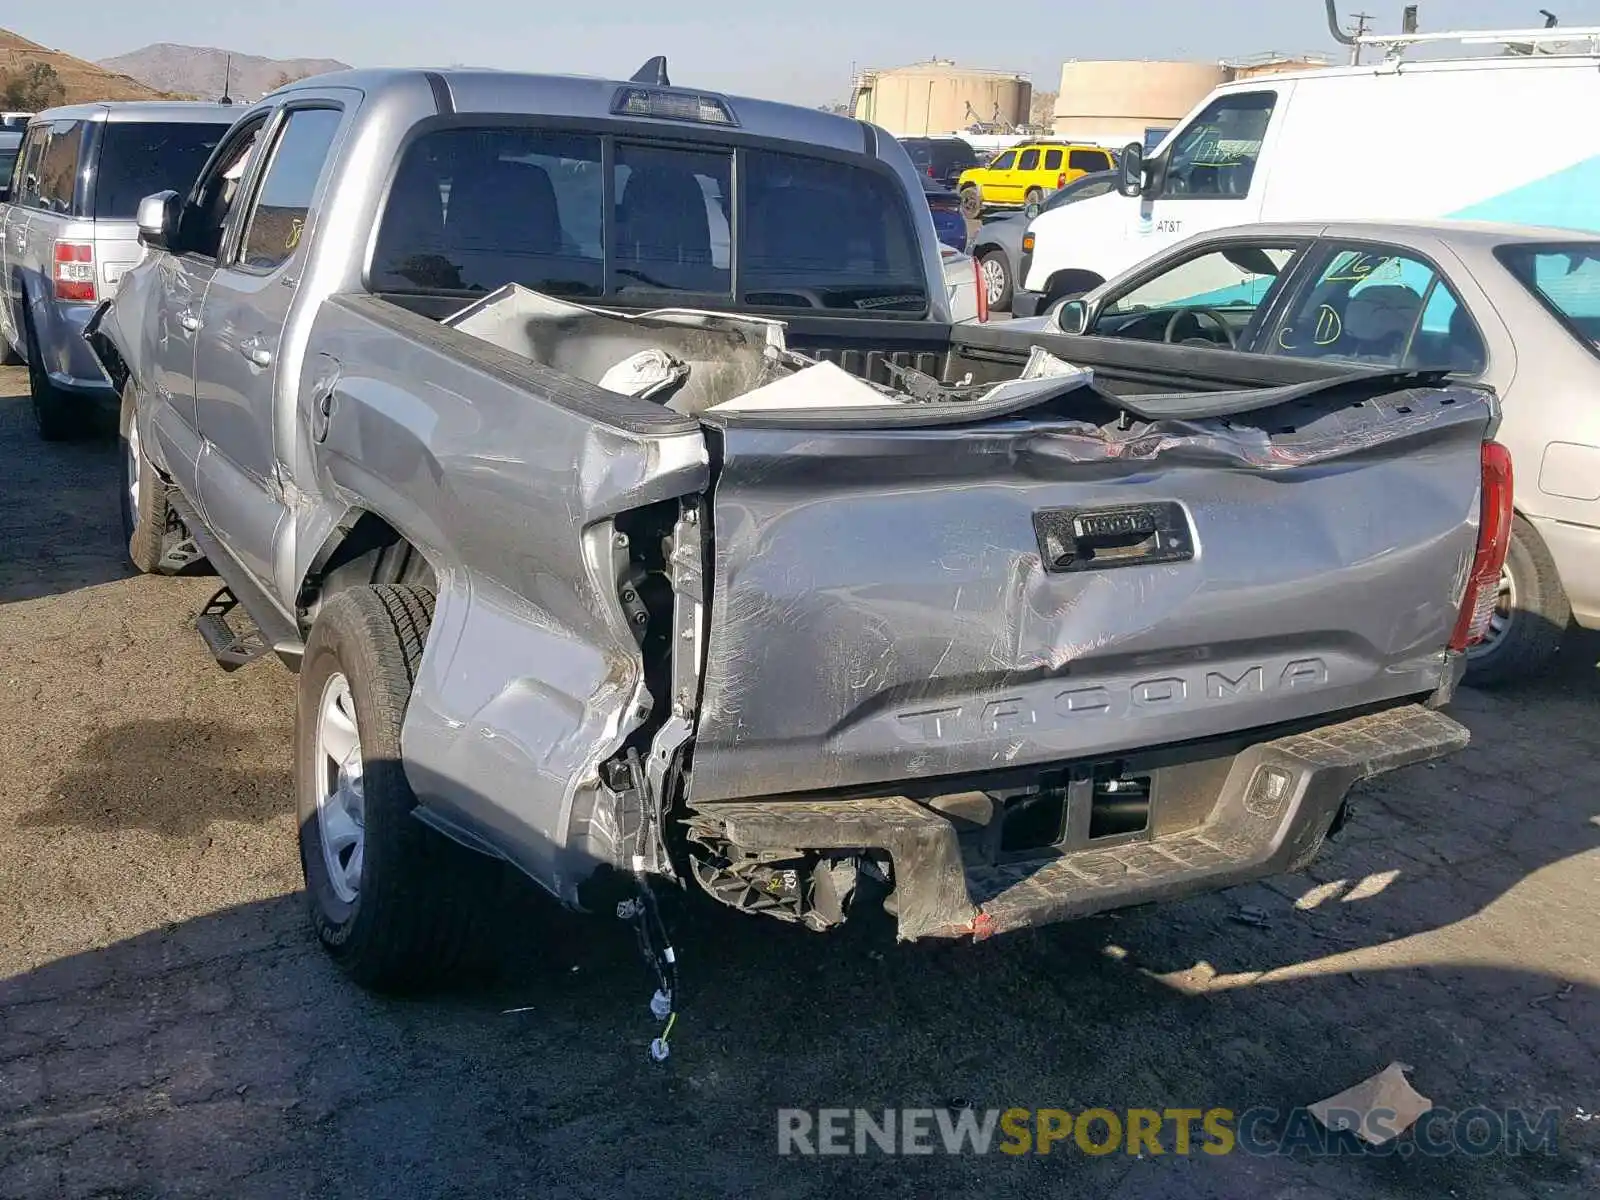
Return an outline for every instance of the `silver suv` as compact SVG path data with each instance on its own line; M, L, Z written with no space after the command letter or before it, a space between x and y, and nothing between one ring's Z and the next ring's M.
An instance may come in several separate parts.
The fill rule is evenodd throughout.
M124 272L143 256L134 215L140 198L165 188L186 192L239 110L219 104L186 102L123 102L64 106L36 114L29 121L13 167L0 182L0 259L5 287L0 299L0 334L8 361L17 353L27 362L34 413L41 436L55 441L85 429L88 415L98 406L113 407L119 398L82 339L82 330L96 302L113 294Z

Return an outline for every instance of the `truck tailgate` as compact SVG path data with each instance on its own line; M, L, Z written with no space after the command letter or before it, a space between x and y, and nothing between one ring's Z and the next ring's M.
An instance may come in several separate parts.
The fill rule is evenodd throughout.
M1417 389L1325 398L1231 419L1155 422L1123 433L1029 412L962 427L825 429L714 423L712 604L690 788L692 803L846 789L1093 757L1244 730L1430 693L1447 679L1446 649L1473 556L1478 519L1480 449L1494 416L1493 398L1471 389Z

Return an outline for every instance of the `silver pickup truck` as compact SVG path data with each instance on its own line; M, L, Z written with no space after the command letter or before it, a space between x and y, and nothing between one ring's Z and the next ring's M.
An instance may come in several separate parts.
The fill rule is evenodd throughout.
M149 254L90 320L87 336L123 396L124 510L132 562L159 573L207 559L225 584L197 623L225 667L273 653L300 673L295 768L303 862L316 932L357 981L392 989L449 972L492 898L493 858L513 864L569 906L654 921L656 891L690 880L727 905L824 929L880 899L905 938L975 936L1226 886L1304 864L1343 817L1347 790L1362 777L1460 749L1467 733L1440 711L1488 618L1511 517L1494 397L1438 377L949 322L939 249L915 171L899 144L868 124L819 112L670 86L658 60L627 82L466 71L361 71L302 80L243 113L188 193L147 197L139 219Z

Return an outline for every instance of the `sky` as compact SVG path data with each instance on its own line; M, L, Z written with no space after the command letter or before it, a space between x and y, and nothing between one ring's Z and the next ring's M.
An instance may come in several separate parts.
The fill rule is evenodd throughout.
M674 83L806 104L846 100L853 67L891 67L939 56L965 66L1031 73L1036 89L1054 91L1064 59L1221 59L1271 51L1340 53L1327 30L1323 0L1002 0L602 0L257 0L168 0L146 5L121 0L79 0L75 3L13 6L3 20L22 36L86 59L100 59L159 42L206 45L272 57L330 57L359 66L471 66L626 77L653 54L666 53ZM1548 6L1567 25L1600 25L1600 0L1420 0L1422 30L1542 26L1537 9ZM1339 0L1340 12L1369 11L1378 30L1398 31L1403 4L1392 0Z

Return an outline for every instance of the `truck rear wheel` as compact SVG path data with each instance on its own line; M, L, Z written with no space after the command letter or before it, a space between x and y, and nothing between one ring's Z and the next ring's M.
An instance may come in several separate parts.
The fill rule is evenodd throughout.
M24 312L23 321L31 404L37 429L42 439L48 441L65 441L82 435L85 425L84 414L76 403L52 384L47 372L31 317Z
M1479 687L1490 687L1529 679L1546 668L1556 653L1572 615L1554 563L1535 528L1519 515L1514 521L1495 612L1485 641L1469 649L1465 683Z
M417 802L402 767L400 735L433 612L433 593L419 588L384 585L344 590L322 605L307 643L299 683L295 755L300 848L312 923L320 942L343 970L362 986L383 991L413 990L442 982L469 959L480 923L488 916L499 877L492 862L437 833L412 816Z
M120 443L123 463L123 483L120 503L123 532L131 562L142 573L156 572L163 558L165 537L169 522L168 485L159 476L144 453L136 420L133 386L131 380L124 389L119 420Z

